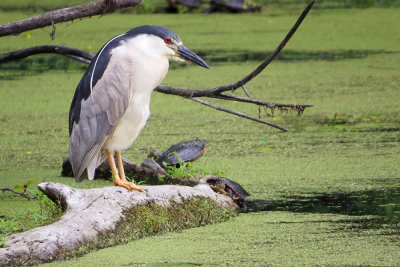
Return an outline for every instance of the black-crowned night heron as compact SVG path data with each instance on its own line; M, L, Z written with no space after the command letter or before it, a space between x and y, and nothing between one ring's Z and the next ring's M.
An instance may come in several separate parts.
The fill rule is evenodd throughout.
M169 60L181 61L188 60L206 68L210 67L198 56L183 45L181 39L172 31L160 26L147 25L135 28L124 34L115 37L105 44L92 61L77 87L71 104L69 116L69 130L70 136L69 155L75 178L78 183L84 179L85 175L84 171L87 170L87 176L91 181L94 177L95 169L108 157L114 180L115 185L124 187L130 190L143 190L126 180L121 158L121 151L129 148L145 125L150 113L149 109L151 94L154 88L159 85L168 72ZM117 161L118 171L113 156L114 152Z

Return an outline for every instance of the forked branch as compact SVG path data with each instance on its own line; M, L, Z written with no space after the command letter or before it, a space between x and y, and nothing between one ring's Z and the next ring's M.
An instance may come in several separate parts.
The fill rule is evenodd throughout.
M8 191L21 196L27 198L29 200L37 199L36 197L25 193L26 192L21 192L13 189L11 188L0 188L0 191L3 191L3 193L6 191Z
M218 94L227 91L232 91L238 88L243 86L252 79L264 70L281 51L285 46L297 30L302 22L309 12L316 1L317 0L312 0L303 11L294 25L283 40L271 55L263 62L251 73L240 80L234 83L228 85L222 86L217 87L209 90L213 94Z
M173 94L188 98L192 100L216 109L222 111L230 113L247 119L266 124L272 127L285 131L287 131L287 129L281 126L249 116L243 113L238 112L225 108L217 106L209 102L202 100L196 98L198 97L208 97L256 104L260 106L264 106L272 109L277 108L288 108L296 110L301 114L305 108L314 106L310 104L287 104L267 102L256 99L246 98L239 97L231 94L225 94L222 92L231 91L235 91L237 88L242 87L248 97L249 94L245 86L247 82L248 82L264 70L282 50L297 30L317 0L312 0L303 11L294 25L273 53L265 60L252 72L237 82L222 86L206 90L187 90L166 86L159 86L155 89L156 91L168 94Z

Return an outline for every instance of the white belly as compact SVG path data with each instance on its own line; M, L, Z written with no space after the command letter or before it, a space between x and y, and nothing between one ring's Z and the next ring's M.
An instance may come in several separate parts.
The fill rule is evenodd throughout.
M135 101L131 100L125 114L118 123L114 132L107 141L106 145L107 149L111 152L119 151L128 149L132 144L139 134L145 125L150 115L149 105L150 103L150 97L147 99L142 99L142 101L136 101L139 99L135 98Z
M115 48L112 52L114 57L120 59L116 64L122 68L118 71L129 76L132 93L126 112L118 122L113 134L109 136L103 148L107 149L111 152L125 150L130 147L145 125L150 115L150 110L149 110L151 94L153 90L163 79L167 73L169 64L167 57L163 54L150 52L148 47L154 44L154 40L146 35L140 35L125 42L122 46ZM164 47L165 43L158 37L155 39ZM153 51L160 51L160 48Z

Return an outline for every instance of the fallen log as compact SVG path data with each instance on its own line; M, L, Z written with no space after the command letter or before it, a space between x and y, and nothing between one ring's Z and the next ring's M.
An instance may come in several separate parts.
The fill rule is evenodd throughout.
M218 222L226 220L237 213L237 205L227 196L215 193L207 184L200 184L194 187L170 185L152 186L144 186L145 192L129 191L120 187L111 187L81 190L72 188L63 184L46 182L39 184L38 188L54 201L60 204L65 213L59 220L51 224L7 237L3 248L0 248L0 265L35 264L71 258L101 248L130 241L145 236Z

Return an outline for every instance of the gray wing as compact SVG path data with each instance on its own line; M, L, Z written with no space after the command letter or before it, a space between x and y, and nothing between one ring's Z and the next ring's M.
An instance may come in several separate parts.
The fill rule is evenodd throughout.
M76 181L81 182L84 178L83 174L86 167L88 171L88 178L93 179L95 169L105 158L104 151L101 150L107 139L113 132L119 120L126 111L131 95L130 82L131 76L123 67L124 63L118 60L111 58L111 50L117 46L110 41L101 51L89 67L78 86L70 110L70 137L69 154ZM112 44L107 48L106 46Z

